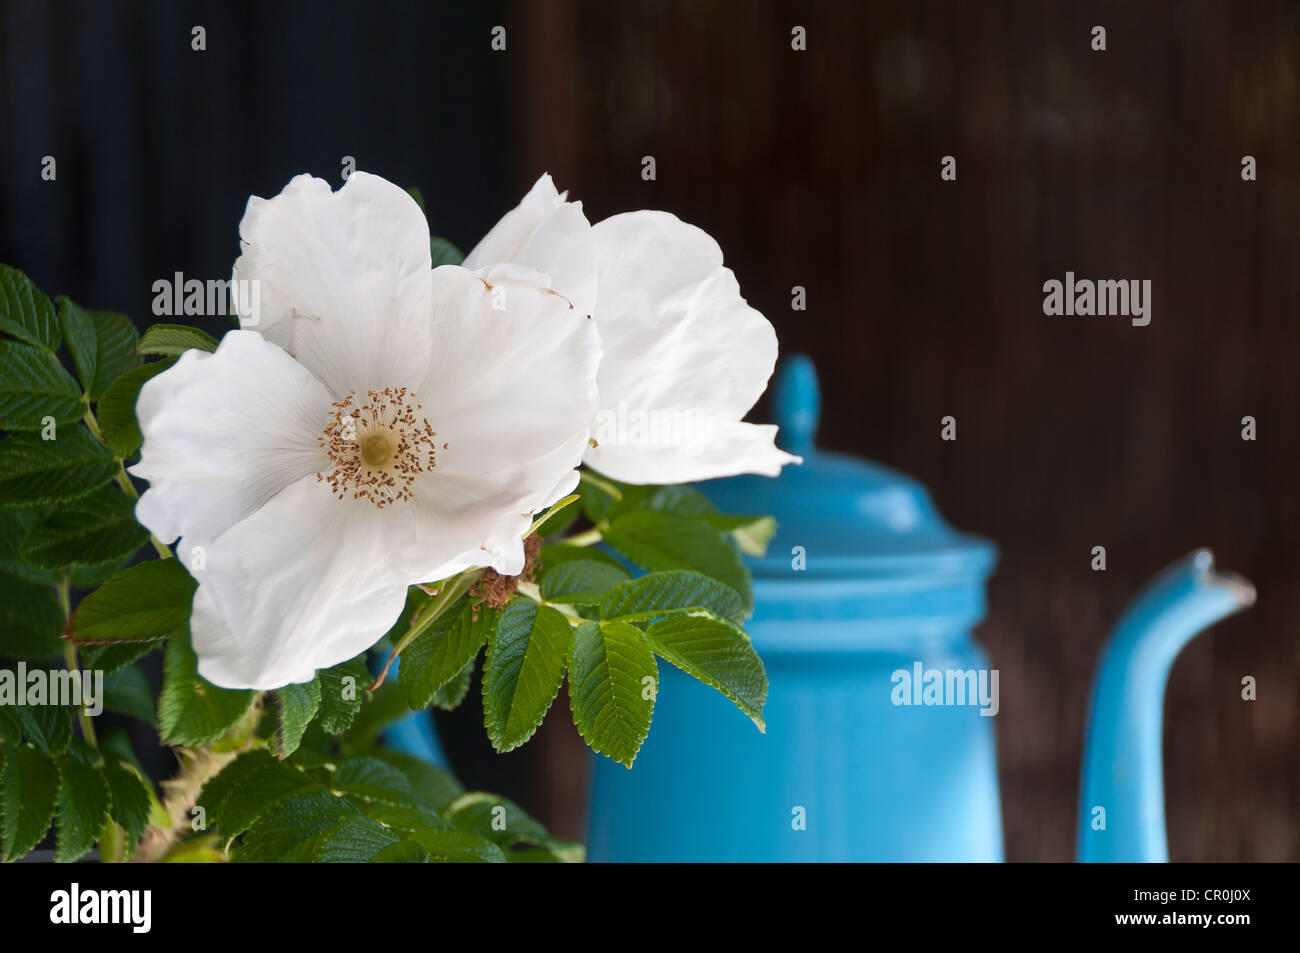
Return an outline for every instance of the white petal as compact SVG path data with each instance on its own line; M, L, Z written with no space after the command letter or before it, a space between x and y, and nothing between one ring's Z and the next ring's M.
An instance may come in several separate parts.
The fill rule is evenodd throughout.
M588 451L584 461L603 474L628 483L678 483L743 473L775 474L785 464L799 459L774 447L775 428L740 422L763 392L774 367L778 346L772 325L742 299L734 274L722 264L722 251L708 234L666 212L640 211L611 217L593 227L598 267L597 321L604 350L599 376L600 410L592 429L597 445Z
M438 440L437 465L415 484L421 554L428 557L426 582L446 575L456 567L485 564L511 574L522 569L523 551L519 536L531 514L549 505L575 485L575 469L581 460L597 404L595 380L599 357L599 339L592 321L576 312L563 297L534 285L494 278L498 285L465 268L443 267L434 272L434 343L428 377L417 390ZM466 546L448 548L447 539L458 539L461 529L446 538L446 526L474 525L479 535Z
M408 386L418 378L429 354L428 307L431 267L429 230L423 214L407 192L379 177L358 171L335 193L325 181L300 174L273 199L250 198L240 228L242 254L233 265L236 282L255 282L257 309L239 307L242 324L264 334L308 367L335 396L393 386Z
M173 366L144 383L136 408L144 438L140 461L131 468L132 474L151 483L136 506L137 520L166 543L183 536L179 553L188 564L193 546L207 543L256 510L291 483L326 466L328 458L316 441L328 420L331 398L320 383L304 368L275 345L251 331L229 331L215 353L187 350Z
M535 184L518 206L506 214L466 257L464 266L477 269L500 263L516 263L549 275L554 289L569 299L580 314L591 314L596 300L596 278L595 255L590 226L582 210L581 202L566 202L567 193L558 193L549 174L544 174Z
M267 690L310 680L317 670L344 662L370 647L390 628L402 611L411 575L415 536L409 513L399 505L381 510L368 501L334 498L326 485L309 476L286 488L266 505L217 539L209 548L205 568L193 572L199 582L190 625L201 676L222 687Z

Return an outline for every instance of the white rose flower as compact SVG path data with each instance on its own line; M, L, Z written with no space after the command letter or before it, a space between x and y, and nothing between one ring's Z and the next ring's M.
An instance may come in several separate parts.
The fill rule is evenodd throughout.
M316 670L347 661L376 642L400 615L409 585L442 579L468 566L488 566L510 575L524 568L521 534L533 514L573 489L597 404L595 379L600 347L592 320L526 268L431 267L429 229L420 208L403 190L379 177L356 171L336 193L322 180L299 175L274 199L250 198L240 229L242 254L234 265L234 279L259 282L257 325L227 333L215 353L187 350L173 367L146 382L136 407L144 437L141 460L131 470L151 484L137 505L137 519L163 541L179 540L177 553L198 581L190 629L201 675L218 686L267 690L311 679Z
M541 177L516 208L507 213L466 258L465 265L475 269L507 261L549 275L554 289L569 298L577 309L590 308L600 333L603 351L598 376L600 406L592 421L592 443L583 462L610 477L631 484L674 484L745 473L775 476L784 465L801 459L775 448L776 426L743 423L742 419L764 391L777 357L777 339L770 322L746 303L717 243L705 232L667 212L641 211L616 215L590 227L579 203L557 192L549 174Z

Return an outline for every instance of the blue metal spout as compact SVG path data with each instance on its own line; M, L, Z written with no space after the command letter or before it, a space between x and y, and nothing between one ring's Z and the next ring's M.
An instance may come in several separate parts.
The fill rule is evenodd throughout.
M1202 549L1164 570L1131 604L1106 645L1094 680L1084 753L1078 833L1078 858L1084 862L1167 862L1168 856L1163 787L1162 736L1163 704L1168 673L1177 654L1198 632L1231 614L1253 604L1256 592L1250 583L1235 575L1215 573L1212 552Z

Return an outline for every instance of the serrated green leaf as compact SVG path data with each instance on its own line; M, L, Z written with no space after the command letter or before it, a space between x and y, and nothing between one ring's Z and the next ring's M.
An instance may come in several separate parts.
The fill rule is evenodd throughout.
M301 743L303 735L319 710L321 699L321 682L318 674L310 682L285 686L275 692L278 714L275 744L278 757L283 760L295 752Z
M218 827L227 842L247 830L284 799L300 794L327 791L322 784L289 763L279 761L267 751L252 751L239 756L204 786L196 804L206 809L209 825Z
M464 260L464 255L454 244L443 238L432 236L431 241L431 252L432 266L436 268L443 265L461 265Z
M330 784L333 791L360 800L395 805L416 803L416 796L409 780L404 773L392 765L373 757L359 756L344 761L333 773Z
M505 607L495 632L489 639L482 683L485 726L494 748L500 753L512 750L529 740L540 725L558 693L565 674L566 662L572 643L572 628L566 617L557 610L537 604L523 597L515 597Z
M657 488L653 486L623 484L603 476L597 477L583 471L580 491L584 512L593 523L602 524L620 513L632 510L646 503Z
M590 748L630 768L648 732L657 691L658 675L654 654L643 633L633 625L621 622L584 623L575 631L569 667L570 702L575 724Z
M132 322L124 315L114 312L86 310L64 295L57 299L59 320L64 339L71 354L84 390L93 399L97 398L115 378L139 364L136 348L139 337Z
M368 746L392 722L411 713L401 689L395 681L386 681L368 697L346 735L345 749L350 751L358 747Z
M598 604L603 600L603 594L629 578L629 573L620 566L612 565L603 560L582 559L566 561L544 573L540 585L541 594L546 601L559 603Z
M606 543L646 570L690 569L719 580L737 592L746 613L753 610L753 596L750 575L739 554L723 534L700 518L646 510L637 510L616 516L605 528L603 536Z
M60 326L54 307L49 298L37 289L27 276L17 269L0 263L0 332L11 335L38 347L50 351L56 350L61 342Z
M91 565L134 553L147 541L149 534L135 521L132 501L118 486L110 484L87 496L61 505L47 516L34 523L28 531L20 547L20 556L38 567L56 569L73 565Z
M610 591L600 608L600 616L604 619L618 619L629 622L647 621L694 608L703 608L738 622L743 621L745 614L740 598L732 588L710 577L691 570L670 570L651 573L624 583Z
M282 862L337 863L366 863L379 853L397 843L399 838L378 822L361 814L355 814L346 817L338 823L309 837L292 847L278 859Z
M436 692L457 677L463 668L473 660L495 626L499 613L485 605L477 608L467 599L460 610L449 612L450 621L447 625L437 624L410 643L402 654L398 675L400 684L411 707L417 709L428 708Z
M28 686L28 704L13 709L19 720L24 738L49 756L57 756L67 749L73 738L73 727L77 711L69 706L50 704L48 693L40 699L32 698L32 685Z
M63 654L63 644L60 638L63 612L56 593L48 586L32 583L5 572L0 572L0 657L33 660L55 658Z
M196 582L176 559L158 559L134 565L116 574L101 587L81 600L68 621L66 637L79 644L100 644L114 642L147 642L183 634L188 624Z
M9 863L29 853L43 838L54 815L58 798L60 778L56 764L47 754L31 747L21 746L7 753L3 776L0 780L0 843L3 847L2 860Z
M131 717L150 725L156 725L155 704L153 693L148 680L140 670L133 666L127 666L105 677L103 685L104 689L104 709Z
M457 863L472 862L504 863L507 859L499 846L486 838L458 829L427 828L408 835L408 839L425 849L433 862Z
M17 506L37 506L77 499L101 487L115 476L117 465L112 453L81 425L61 427L54 440L45 440L37 433L13 433L0 442L0 505Z
M151 793L143 780L134 771L120 763L110 761L102 768L110 793L110 813L113 820L122 827L125 833L128 852L132 850L139 840L148 824L151 807Z
M320 724L325 733L338 736L350 728L362 706L365 688L370 680L364 654L345 663L317 672L321 687Z
M60 783L58 799L56 833L56 862L67 863L77 861L90 850L109 817L111 796L107 781L100 770L71 757L65 757L58 760Z
M146 381L171 367L175 362L174 357L144 364L121 375L108 386L96 405L96 411L102 433L113 453L122 458L130 457L141 445L143 438L135 412L135 407L141 388Z
M431 706L447 711L455 710L464 700L468 693L471 686L473 674L477 661L477 653L452 680L435 691L430 701Z
M424 848L412 841L406 840L400 840L382 849L370 858L369 863L427 863L431 861L430 855Z
M155 649L160 647L160 643L120 643L86 646L81 646L78 650L83 669L103 671L106 676L138 660Z
M196 657L186 634L169 638L165 654L163 682L158 709L159 734L165 744L194 746L215 740L231 729L245 714L255 698L255 692L226 690L211 684L198 675Z
M412 755L391 749L381 748L368 752L369 756L398 769L405 775L410 783L417 804L436 813L442 810L465 790L451 773Z
M765 669L746 632L732 622L706 612L696 612L663 619L647 628L646 634L656 654L685 672L716 689L728 698L762 730L766 728L762 714L768 688Z
M542 824L534 819L517 804L501 796L484 792L468 792L457 799L444 810L443 816L461 829L494 842L505 851L517 844L527 844L545 849L557 859L570 862L581 862L585 852L580 845L552 837ZM513 860L513 856L507 852L507 857Z
M18 342L0 339L0 429L15 431L36 431L45 428L47 416L62 424L78 420L85 414L86 406L82 399L80 387L52 354Z
M315 836L336 826L349 816L358 814L358 809L348 801L325 791L291 795L282 799L251 826L235 856L236 860L242 862L273 862L281 860ZM223 834L229 833L223 827Z
M215 351L219 342L213 337L200 329L185 325L161 323L150 326L136 348L136 353L142 355L154 355L175 357L190 349L197 349L209 352Z

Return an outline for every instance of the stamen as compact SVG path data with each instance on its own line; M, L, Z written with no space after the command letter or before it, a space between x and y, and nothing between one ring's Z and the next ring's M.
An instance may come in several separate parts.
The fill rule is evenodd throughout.
M328 481L332 491L341 501L350 493L353 499L368 499L380 508L397 501L410 499L416 476L435 467L436 434L427 419L415 415L422 407L406 388L387 388L381 391L367 390L368 403L358 405L355 390L342 400L334 403L329 422L318 440L320 446L327 451L332 467L328 473L317 473L318 480Z

